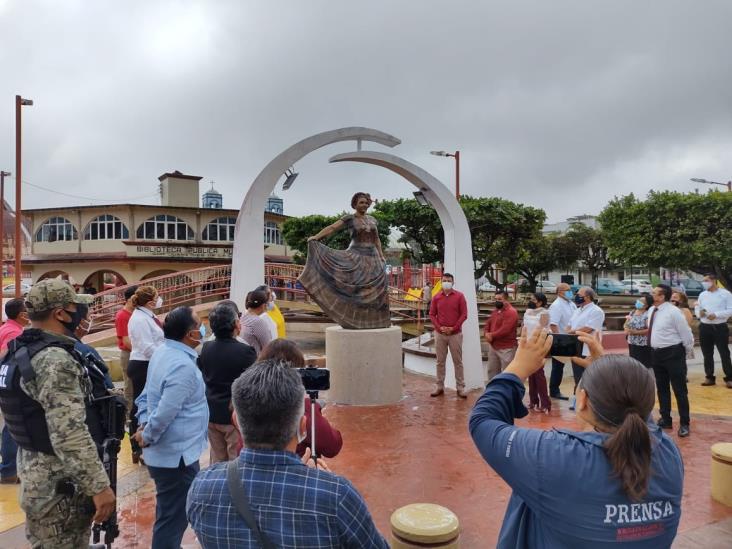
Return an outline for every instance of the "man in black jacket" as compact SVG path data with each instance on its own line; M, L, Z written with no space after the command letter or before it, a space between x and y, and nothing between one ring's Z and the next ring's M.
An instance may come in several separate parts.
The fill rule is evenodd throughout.
M229 303L220 303L209 313L209 324L216 338L203 344L199 360L199 364L206 386L206 394L210 415L208 431L210 446L210 464L236 459L240 436L231 421L231 384L240 376L242 372L256 361L257 355L253 347L235 339L241 329L237 312Z

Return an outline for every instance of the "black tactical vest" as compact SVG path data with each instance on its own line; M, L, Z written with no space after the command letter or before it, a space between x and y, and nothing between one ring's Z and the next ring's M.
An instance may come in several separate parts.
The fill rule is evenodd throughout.
M33 356L47 347L59 347L67 351L79 362L79 355L75 352L73 343L65 341L41 330L30 328L10 343L8 352L0 365L0 404L5 422L12 437L22 449L55 455L50 439L43 406L24 392L20 386L21 378L26 384L36 377L30 362Z

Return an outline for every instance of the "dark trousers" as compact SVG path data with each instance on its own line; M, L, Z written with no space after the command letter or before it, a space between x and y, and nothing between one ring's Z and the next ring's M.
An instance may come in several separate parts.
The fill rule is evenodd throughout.
M17 445L10 433L6 424L2 429L2 435L0 445L0 457L3 461L0 465L0 478L6 478L16 476L17 472L16 460L17 456Z
M136 416L138 410L137 406L134 402L142 392L145 386L149 361L130 360L127 369L127 375L132 384L133 397L133 404L130 413L129 432L131 437L137 431L139 424ZM132 452L140 452L140 447L135 441L131 440Z
M639 345L629 344L629 356L637 360L642 364L648 368L652 367L651 366L651 350L650 346L644 345Z
M178 467L170 468L148 466L148 471L156 486L156 513L152 541L152 549L180 549L181 541L188 524L186 513L186 500L188 491L194 479L200 468L198 460L187 467L181 458Z
M666 348L652 349L651 356L651 362L656 381L661 419L671 422L671 387L677 402L681 425L689 425L690 421L689 404L686 377L686 358L685 350L682 344L677 344Z
M577 387L580 381L585 370L585 368L576 364L573 360L572 362L572 366L574 381L574 393L576 394ZM583 355L582 358L586 358Z
M715 345L720 355L725 381L732 381L732 361L730 356L729 343L729 328L727 323L717 324L710 324L700 323L699 328L700 344L704 360L704 367L706 378L715 379L714 369L714 351Z
M550 375L549 388L549 392L550 396L556 396L560 394L560 387L563 377L564 363L552 357L552 366Z

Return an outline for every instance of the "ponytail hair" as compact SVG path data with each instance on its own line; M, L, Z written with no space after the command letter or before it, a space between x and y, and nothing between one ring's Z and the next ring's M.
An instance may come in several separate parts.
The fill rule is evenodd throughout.
M148 303L156 298L159 292L152 286L147 286L142 286L138 287L131 299L131 302L134 307L140 307L144 306Z
M579 386L587 393L588 403L598 421L602 423L613 434L605 441L604 448L613 472L613 476L619 479L626 496L633 501L641 501L647 493L651 474L651 462L652 444L650 432L646 423L655 403L655 382L649 370L636 360L624 355L605 355L591 364L584 373Z
M620 479L624 491L629 499L637 502L642 500L647 493L651 470L651 440L649 431L646 423L636 410L627 414L618 428L605 443L605 450L615 475Z

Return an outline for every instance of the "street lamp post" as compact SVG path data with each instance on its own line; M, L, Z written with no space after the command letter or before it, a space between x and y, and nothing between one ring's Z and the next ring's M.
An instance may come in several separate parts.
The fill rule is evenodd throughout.
M436 156L451 157L455 158L456 173L455 190L456 199L460 200L460 152L459 150L454 153L449 153L445 151L432 151L429 153Z
M15 244L15 298L21 297L21 258L22 254L21 245L22 238L21 223L22 212L21 207L21 193L22 171L21 161L22 157L21 120L21 110L22 106L32 106L34 101L22 98L20 95L16 95L15 101L16 115L16 162L15 177L16 181L15 214L15 234L14 238Z
M0 170L0 287L4 276L4 243L5 239L4 230L4 180L6 176L10 177L11 173Z
M727 192L732 192L732 181L728 181L727 183L723 183L714 181L710 181L702 178L691 178L690 180L694 182L707 184L718 185L727 187Z

